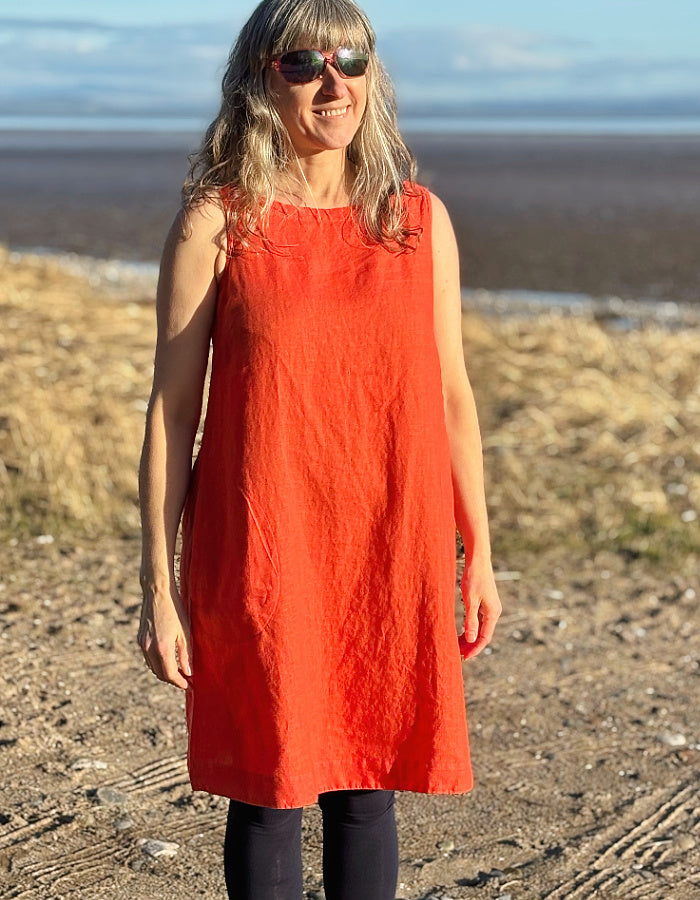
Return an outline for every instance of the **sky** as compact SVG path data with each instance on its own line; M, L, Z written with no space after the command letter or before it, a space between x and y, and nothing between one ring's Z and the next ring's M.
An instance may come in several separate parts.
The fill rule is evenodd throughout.
M428 26L444 27L478 25L490 25L507 30L518 29L556 38L582 39L613 51L631 50L646 53L696 53L700 48L700 30L697 23L697 0L589 0L577 3L565 3L560 0L502 0L488 5L466 3L462 0L402 0L401 4L377 0L367 0L360 4L378 32ZM91 0L27 0L19 4L3 0L0 4L0 17L9 16L12 9L21 11L21 17L39 20L81 20L133 26L152 24L202 22L239 26L254 8L255 3L241 3L234 0L207 0L198 4L173 0L120 0L119 4L98 4Z
M457 103L626 102L662 98L688 98L696 102L700 95L700 29L697 24L697 0L588 0L574 4L551 0L503 0L487 5L444 0L405 0L401 4L367 0L362 5L377 31L379 52L395 84L399 103L448 106ZM0 0L0 114L33 113L207 114L216 110L226 54L239 28L256 4L205 0L197 4L168 0L123 0L118 4L97 4L92 0L23 0L21 4Z

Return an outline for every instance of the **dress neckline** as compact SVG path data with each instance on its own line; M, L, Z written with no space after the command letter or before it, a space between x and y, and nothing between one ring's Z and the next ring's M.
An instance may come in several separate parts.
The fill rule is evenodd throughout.
M344 212L352 209L351 205L328 207L300 206L290 203L286 203L279 200L273 200L272 205L288 210L320 212L330 213L333 212Z

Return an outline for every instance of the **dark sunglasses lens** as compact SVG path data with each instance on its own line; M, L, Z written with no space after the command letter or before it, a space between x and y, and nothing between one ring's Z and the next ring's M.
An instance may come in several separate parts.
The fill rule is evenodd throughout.
M356 77L364 74L367 68L368 62L368 54L348 49L343 48L338 50L337 57L337 65L343 75L347 77Z
M280 59L280 72L288 82L300 84L310 82L321 74L324 64L324 58L318 51L308 50L286 52Z

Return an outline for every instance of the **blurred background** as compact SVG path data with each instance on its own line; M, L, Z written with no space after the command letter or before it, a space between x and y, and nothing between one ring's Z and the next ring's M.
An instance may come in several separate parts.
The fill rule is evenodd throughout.
M681 342L680 332L700 322L700 37L690 0L669 5L657 0L595 0L583 5L508 0L485 9L445 0L429 4L409 2L396 9L372 0L365 5L378 36L379 51L395 84L402 129L419 162L419 179L441 196L450 211L459 243L464 312L482 315L494 329L542 314L570 329L594 322L606 342L650 324L663 330L663 341ZM130 300L152 304L162 243L178 207L188 159L219 106L221 81L230 47L253 5L217 0L197 5L178 2L125 0L119 7L69 0L57 6L47 0L29 0L0 19L0 241L16 261L31 252ZM668 491L660 477L654 491L638 489L626 520L611 528L614 534L632 532L639 546L686 545L697 502L691 483ZM486 430L512 420L527 391L525 364L540 364L534 353L519 357L515 398L496 402L489 392L506 390L506 382L478 377L484 354L470 358ZM80 502L99 519L97 495L125 500L120 520L130 530L138 525L130 462L96 483ZM541 384L574 414L590 395L592 423L601 413L616 415L612 401L599 410L600 388L564 392L546 378ZM692 361L681 355L687 374L656 372L654 379L671 378L667 399L689 413L694 387ZM609 539L610 528L596 525L602 510L619 504L617 496L598 501L583 546ZM21 431L4 429L5 440L13 442L10 483L16 486L28 471L18 460ZM630 405L628 385L617 370L609 385L619 392L620 416ZM117 381L135 389L134 403L144 405L148 387L120 374ZM70 492L55 489L43 512L66 507ZM649 427L658 427L657 406L646 404ZM550 532L527 537L535 545L549 546ZM133 486L124 494L109 487L125 479ZM49 444L37 436L37 457L42 460ZM669 455L657 451L654 465L668 467ZM576 498L591 480L587 475L577 480ZM581 348L571 346L565 350L571 366ZM532 492L532 473L522 470L519 476ZM648 366L648 351L639 351L637 366ZM661 515L663 529L649 523L648 516ZM566 383L591 371L574 369ZM615 430L598 419L603 435ZM564 440L559 424L549 430ZM670 469L665 481L677 484Z
M456 2L405 3L399 8L373 0L364 6L377 31L379 50L396 86L402 129L419 160L422 178L447 202L459 236L464 287L695 302L699 275L694 232L700 206L697 151L700 132L700 37L691 0L666 5L662 0L594 0L584 5L508 0L485 9ZM218 109L220 84L229 48L252 6L220 0L196 5L158 0L145 4L129 0L116 7L72 0L59 4L30 0L0 19L0 182L6 202L0 218L0 239L15 247L46 246L116 258L157 261L185 170L185 159ZM585 298L543 297L564 303Z
M540 0L526 6L513 0L505 0L485 10L453 0L426 4L410 0L398 10L374 0L363 4L378 34L379 51L395 80L406 127L434 130L438 124L453 131L538 129L538 120L557 118L557 131L696 131L700 117L700 39L694 24L695 4L681 0L670 6L658 0L595 0L578 6ZM72 0L57 5L49 0L28 0L12 16L1 19L3 49L0 109L3 124L77 127L91 123L116 128L202 128L218 110L218 80L230 45L253 6L217 0L198 5L153 0L147 4L125 0L116 7ZM518 129L514 120L527 119Z

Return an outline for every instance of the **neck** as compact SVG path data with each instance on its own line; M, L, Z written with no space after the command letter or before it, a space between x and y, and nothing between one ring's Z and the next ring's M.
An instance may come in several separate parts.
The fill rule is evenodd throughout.
M348 205L354 176L353 166L347 159L344 147L336 151L325 151L305 156L298 156L295 164L280 178L275 195L281 199L287 199L296 205L326 207Z

